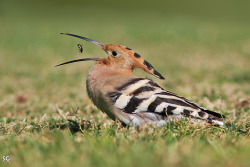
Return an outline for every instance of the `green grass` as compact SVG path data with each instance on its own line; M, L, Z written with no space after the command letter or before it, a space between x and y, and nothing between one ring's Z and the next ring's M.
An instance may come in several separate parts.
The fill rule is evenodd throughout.
M6 2L1 2L0 13L1 26L0 31L0 140L0 157L9 155L11 159L8 164L0 161L0 165L13 166L205 166L249 166L250 142L249 138L250 80L249 69L250 59L250 25L244 16L238 20L234 17L241 17L240 8L236 16L232 14L227 16L227 9L223 10L224 14L215 13L210 18L210 13L198 15L195 6L193 11L196 16L188 15L172 9L165 12L164 7L154 8L147 4L144 8L137 4L131 8L131 12L126 12L130 2L123 2L123 7L114 4L110 6L109 0L104 8L99 3L88 5L76 1L75 4L63 5L44 3L37 5L31 3L13 4ZM195 102L208 109L223 113L227 116L226 122L232 122L232 128L224 129L213 127L194 126L185 121L171 123L162 128L144 127L138 130L134 128L124 128L118 123L111 120L104 114L95 108L87 96L85 85L86 74L93 64L92 62L78 63L62 67L54 68L57 64L70 60L82 57L106 56L105 52L93 45L75 38L59 35L60 32L73 33L91 38L105 44L111 43L122 44L133 49L155 66L157 70L165 76L166 80L162 81L140 70L136 70L134 74L143 77L150 77L167 90L177 93ZM80 54L77 49L78 42L83 45L84 53ZM240 128L248 133L239 133Z

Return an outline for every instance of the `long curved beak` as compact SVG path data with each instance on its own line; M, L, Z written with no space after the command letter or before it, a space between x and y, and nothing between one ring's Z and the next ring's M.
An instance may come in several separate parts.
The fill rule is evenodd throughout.
M79 38L85 40L94 44L102 48L103 50L104 44L98 42L88 38L72 34L65 33L61 33L59 34L67 35ZM59 64L54 67L57 67L63 65L72 63L77 62L84 61L88 61L92 60L97 61L101 59L102 58L83 58L85 59L80 59L74 60Z
M55 67L57 67L63 65L72 63L77 62L84 61L88 61L92 60L97 61L101 59L102 58L85 58L83 59L78 59L70 61L56 65Z

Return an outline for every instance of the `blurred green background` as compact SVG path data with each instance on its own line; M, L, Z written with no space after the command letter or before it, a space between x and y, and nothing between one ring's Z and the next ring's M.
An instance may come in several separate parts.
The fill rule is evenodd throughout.
M130 133L124 129L122 133L116 132L116 126L107 127L106 123L111 121L94 108L87 96L85 88L85 77L94 62L82 62L56 68L54 66L60 63L74 59L85 57L107 57L106 53L94 45L73 37L60 35L61 32L71 33L87 37L105 44L113 43L128 46L150 62L167 79L162 81L140 70L135 71L135 75L152 78L166 89L184 96L206 108L224 113L229 121L235 121L240 126L249 127L250 79L250 1L219 0L159 1L128 0L124 1L107 0L103 1L91 0L84 1L72 0L36 1L0 0L0 124L1 140L0 149L3 155L11 153L15 166L31 166L33 159L37 159L35 167L45 163L48 167L57 164L71 164L77 166L83 162L98 166L117 164L121 166L143 164L148 167L157 164L161 166L171 165L178 166L210 166L214 164L221 166L249 166L249 139L242 137L235 131L228 134L222 134L217 131L217 136L205 129L190 130L191 128L177 130L173 127L162 135L159 129L154 134L131 132L130 137L124 138L123 134ZM46 125L54 123L54 116L58 116L56 105L66 113L74 111L79 107L78 114L80 118L101 124L101 134L95 128L87 134L74 136L70 133L62 131L53 131ZM78 43L83 45L83 52L81 55L76 47ZM47 117L42 124L40 120L46 113ZM48 157L55 161L44 162ZM166 159L167 154L173 156ZM22 130L27 126L32 128Z
M175 88L180 84L192 85L198 82L215 83L229 82L246 83L250 80L249 70L250 54L250 30L249 3L245 1L235 1L231 0L223 1L161 1L157 0L153 1L115 1L111 0L101 1L92 0L86 1L73 0L69 2L64 0L46 1L2 1L0 3L0 75L1 81L0 98L3 99L5 95L14 94L21 92L28 92L34 89L36 95L45 89L49 89L48 94L54 95L66 90L68 86L79 89L79 83L84 81L84 76L93 64L91 62L71 65L58 68L53 68L56 64L81 57L107 56L100 49L86 42L58 34L64 32L76 34L91 38L105 44L113 43L125 45L135 50L155 66L167 79L165 83L170 90L186 93ZM81 56L76 47L78 43L83 44L84 52ZM152 77L138 70L137 75ZM86 90L81 88L82 92Z
M250 30L249 3L246 1L235 1L231 0L225 1L161 1L157 0L153 1L111 1L113 0L101 1L92 0L86 1L61 1L57 0L53 1L0 1L0 35L1 39L0 44L0 70L1 80L11 79L13 81L20 79L34 77L44 84L48 84L54 77L41 79L41 75L64 75L65 70L69 70L81 66L76 64L58 69L53 68L54 65L74 58L99 55L106 56L101 50L85 42L76 39L63 36L58 33L65 32L77 34L88 37L106 44L111 43L116 43L131 47L159 68L162 73L166 75L167 79L178 79L179 72L182 73L188 68L197 76L197 80L207 78L202 71L205 68L209 68L208 79L212 79L215 72L222 78L226 80L238 79L241 81L249 81L249 56L250 52L249 45ZM20 83L18 89L13 86L0 84L2 88L0 91L18 91L29 87ZM78 54L76 46L77 43L84 44L84 55ZM81 73L85 73L92 63L85 63L81 65L88 68L81 68ZM206 62L214 64L212 68L202 63L202 59ZM193 69L200 64L203 67L200 72ZM219 65L225 69L224 73L219 73ZM183 59L183 63L194 63L190 66L186 65L181 65ZM79 68L73 72L80 72ZM5 93L1 92L1 96Z

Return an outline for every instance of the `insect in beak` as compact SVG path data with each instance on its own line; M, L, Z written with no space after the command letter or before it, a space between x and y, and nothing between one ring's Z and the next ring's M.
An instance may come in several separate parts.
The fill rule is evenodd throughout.
M83 51L82 45L78 44L77 47L78 45L79 51L81 54Z
M85 40L94 44L102 48L103 50L104 44L98 42L88 38L72 34L65 33L61 33L59 34L67 35L79 38ZM76 62L85 61L91 61L89 60L94 61L98 61L102 59L100 58L82 58L84 59L79 59L70 61L56 65L55 67L57 67L63 65L72 63ZM82 53L83 50L82 45L78 44L79 51Z

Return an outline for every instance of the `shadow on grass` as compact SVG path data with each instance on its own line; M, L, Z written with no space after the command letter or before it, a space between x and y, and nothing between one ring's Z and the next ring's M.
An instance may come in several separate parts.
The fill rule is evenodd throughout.
M91 122L90 121L82 120L80 121L82 122L73 121L75 120L68 119L68 121L64 123L61 123L51 124L49 127L50 130L56 129L60 129L62 130L67 128L69 129L71 133L82 132L84 131L82 130L87 130L91 128L92 126Z

